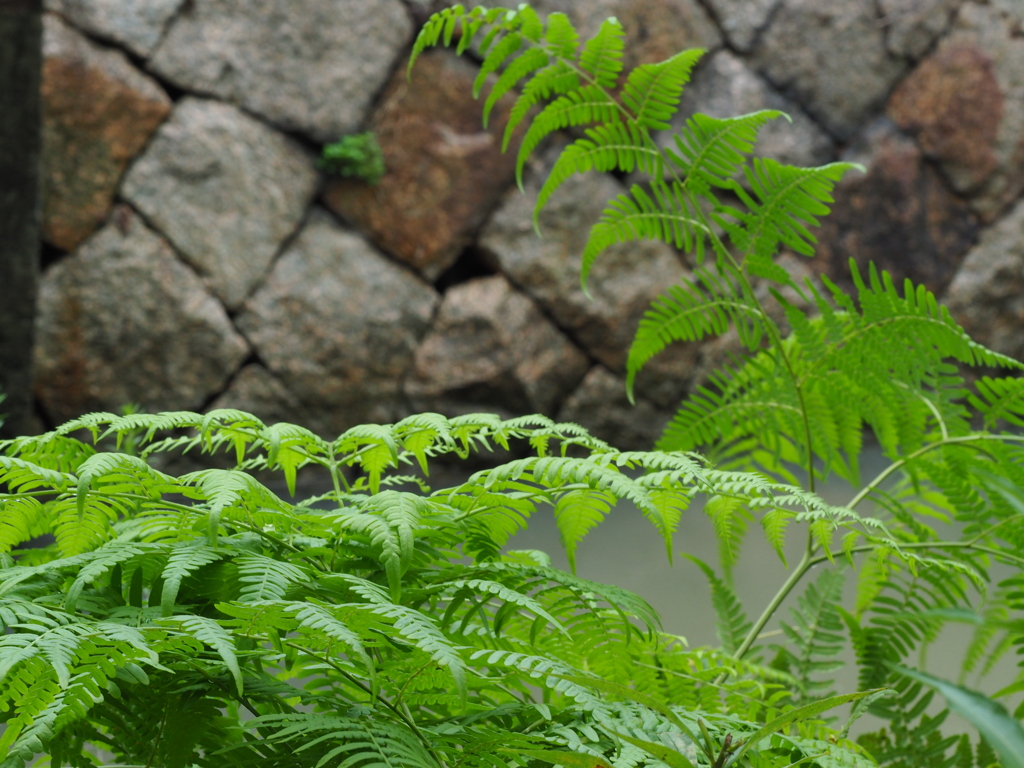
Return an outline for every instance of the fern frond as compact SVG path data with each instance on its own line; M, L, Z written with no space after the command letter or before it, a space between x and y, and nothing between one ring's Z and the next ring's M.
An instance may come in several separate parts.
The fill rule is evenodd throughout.
M507 151L516 130L533 108L550 98L561 96L572 92L580 87L579 74L566 61L558 60L538 71L523 87L510 112L503 137L502 152ZM552 14L551 19L558 15Z
M794 624L781 622L782 629L794 646L793 650L786 648L779 649L788 669L799 683L801 695L797 703L804 703L817 697L815 692L829 689L834 681L814 679L816 675L831 672L843 666L843 662L836 657L844 648L843 623L838 608L844 582L844 574L840 569L824 570L816 581L810 584L798 601L798 606L791 610Z
M771 256L780 243L803 255L813 256L816 239L808 228L820 225L817 217L829 214L828 204L832 202L831 192L835 185L849 170L862 169L854 163L837 162L816 168L800 168L784 165L770 158L755 158L745 171L753 196L749 195L739 184L733 184L733 190L747 207L748 213L740 218L748 225L736 245L749 253L746 264L753 274L775 280L775 271L770 268Z
M706 52L702 49L691 49L682 52L662 62L638 66L631 71L622 92L623 105L631 111L637 124L651 130L664 130L670 127L669 122L678 109L683 88L688 83L692 69Z
M358 512L344 513L334 518L351 531L367 535L372 546L380 549L380 560L385 569L393 601L398 602L401 596L401 578L411 563L414 545L414 532L421 517L429 513L429 506L417 495L392 491L385 491L371 498Z
M236 651L234 639L230 633L216 621L210 618L196 615L179 615L163 619L161 623L166 626L178 629L182 633L194 638L213 649L223 661L230 673L234 682L239 696L243 694L244 685L243 678Z
M660 178L661 155L648 133L637 126L633 121L625 122L612 122L586 129L584 138L578 139L562 150L539 192L534 211L534 222L536 227L540 213L557 189L574 174L582 174L592 170L605 172L616 171L631 173L636 169Z
M1016 427L1024 426L1024 379L1016 378L994 378L986 376L979 379L975 384L978 394L969 395L969 403L984 417L986 427L992 430L1001 420Z
M621 116L618 103L602 88L596 85L586 85L567 92L545 106L531 123L520 145L517 157L516 171L518 184L522 189L522 172L528 158L546 137L557 130L594 123L606 123L617 121Z
M674 342L698 342L709 336L721 335L734 325L743 344L750 350L758 349L762 340L764 317L760 308L739 292L732 276L715 266L699 270L693 277L684 277L680 285L671 286L654 301L641 320L627 357L627 393L632 397L636 376L650 360Z
M305 582L309 579L304 570L292 564L258 554L253 553L234 558L233 563L237 567L241 586L238 598L240 602L256 602L280 600L294 584Z
M701 215L679 182L666 183L657 181L652 183L650 195L640 185L633 185L628 193L619 195L610 201L597 224L592 228L582 256L581 281L584 286L595 261L602 252L617 243L648 239L660 240L676 247L702 254L704 241L709 231Z
M571 571L576 574L576 549L578 544L592 528L599 524L608 513L615 501L615 496L607 491L597 490L587 488L566 493L559 497L554 508L555 519L559 530L562 544L567 556Z
M777 110L761 110L750 114L728 118L714 118L698 113L689 118L683 130L674 136L675 149L669 147L666 151L667 157L687 176L685 184L696 192L703 192L708 185L732 189L732 180L753 149L759 132L768 121L785 115Z
M625 32L621 24L613 17L604 21L596 35L586 43L580 57L579 64L580 68L591 76L595 85L607 89L615 87L623 65L624 40Z

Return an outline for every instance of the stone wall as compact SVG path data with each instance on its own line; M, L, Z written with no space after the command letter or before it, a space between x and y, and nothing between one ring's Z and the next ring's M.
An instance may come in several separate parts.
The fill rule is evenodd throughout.
M699 348L682 346L655 360L640 380L638 405L625 402L622 374L631 334L651 298L688 269L687 258L656 242L614 249L598 263L589 300L578 287L578 259L588 229L622 181L596 173L568 182L541 217L543 239L535 237L530 218L542 155L527 176L525 196L515 189L512 157L499 152L506 98L485 131L470 92L477 65L446 52L429 53L406 81L405 57L430 3L415 0L48 0L45 37L45 264L39 309L36 390L42 418L49 423L134 401L148 409L244 408L270 420L294 420L331 435L363 421L391 421L415 410L528 412L579 421L624 447L649 445L675 404L728 347L728 339ZM974 335L1001 351L1024 358L1024 0L537 0L538 11L566 11L586 33L613 14L627 27L628 64L659 60L684 47L702 46L709 51L688 89L679 121L697 110L720 117L773 107L793 117L766 130L759 151L797 165L855 158L868 168L842 182L814 261L787 258L792 269L846 279L848 260L870 261L939 292ZM366 128L377 132L390 171L377 187L324 177L314 166L320 144Z

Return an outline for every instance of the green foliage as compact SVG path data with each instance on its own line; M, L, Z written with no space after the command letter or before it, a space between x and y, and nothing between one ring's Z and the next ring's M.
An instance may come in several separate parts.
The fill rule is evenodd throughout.
M736 355L685 399L656 446L670 457L701 450L712 467L800 483L794 466L806 477L801 493L812 495L819 481L835 473L858 489L844 506L824 507L793 491L752 501L740 494L706 487L708 512L720 540L721 575L696 560L709 579L722 647L734 660L759 659L761 636L784 600L814 567L825 569L818 580L804 589L770 668L757 668L760 681L783 675L791 687L772 707L811 705L829 690L842 648L853 646L862 690L890 688L890 698L868 697L854 708L854 717L868 711L889 721L887 729L862 738L881 765L989 765L991 754L941 730L947 715L928 712L933 694L902 670L925 660L927 649L948 621L968 619L978 627L963 668L987 670L1010 649L1024 650L1024 576L1024 438L1012 431L1024 424L1024 386L1016 375L1023 364L975 343L924 286L898 285L872 265L862 270L851 262L853 294L824 278L797 283L775 258L783 252L814 256L814 229L829 212L835 184L858 166L844 163L802 169L752 155L760 128L783 113L766 111L724 119L695 114L665 142L690 74L702 51L685 51L665 61L622 72L623 29L611 18L582 48L566 17L556 13L543 20L531 9L467 9L457 6L433 15L417 41L413 57L432 45L478 46L488 71L502 72L494 91L520 93L505 135L526 124L517 159L520 176L529 156L552 132L574 129L540 187L534 217L573 174L596 171L643 175L648 179L609 200L580 257L583 288L594 264L612 244L657 239L689 254L696 269L656 300L641 322L625 365L629 394L638 373L669 345L734 334ZM750 621L730 582L745 535L757 522L784 563L786 534L799 529L807 539L802 556L759 617ZM865 432L877 441L891 465L865 485L859 475ZM856 606L849 610L840 603L844 561L857 569ZM605 511L595 500L579 520L580 532L599 522ZM992 566L1015 573L998 584L990 584ZM999 693L1006 696L1024 691L1023 677ZM965 374L975 366L988 375Z
M147 765L153 768L303 766L528 766L533 760L622 766L655 765L660 755L677 764L694 750L725 757L744 749L767 765L788 765L793 754L819 754L782 727L812 721L819 710L778 709L778 673L683 645L660 631L658 615L639 596L553 569L542 552L505 552L510 537L545 506L554 515L570 550L615 502L632 501L669 540L683 508L696 495L729 495L756 506L784 496L802 499L808 510L828 508L814 496L761 476L711 469L696 455L618 452L576 426L534 417L504 421L485 414L450 419L425 413L391 425L356 426L331 442L287 424L266 425L247 413L222 409L211 413L91 414L41 436L1 442L3 536L0 552L0 748L2 768L18 768L43 751L54 765ZM478 472L454 487L410 492L410 471L427 472L435 459L526 442L535 454ZM208 456L224 467L174 475L154 468L179 453ZM103 446L132 436L139 455L95 451L80 434ZM333 489L315 496L296 495L305 476L318 476ZM825 750L845 762L857 751L845 741ZM52 543L26 549L26 540L52 533ZM291 490L282 497L260 478ZM725 685L715 680L723 668L732 673Z
M324 146L317 166L333 175L360 179L375 187L386 173L385 161L382 150L373 131L342 136L337 142Z

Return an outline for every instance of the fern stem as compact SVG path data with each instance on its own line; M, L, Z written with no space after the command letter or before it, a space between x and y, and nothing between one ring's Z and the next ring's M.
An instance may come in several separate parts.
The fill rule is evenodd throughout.
M551 58L561 62L590 85L598 89L623 115L627 122L643 134L660 157L662 169L668 168L681 188L685 189L693 208L712 240L715 251L727 259L740 280L742 289L759 311L774 348L784 365L796 391L804 428L807 451L808 489L813 493L815 489L812 438L808 411L801 385L783 345L781 335L754 291L748 276L722 242L710 225L704 212L694 199L692 190L687 188L672 163L668 162L663 151L651 137L648 129L639 123L635 116L607 89L572 60L565 58L535 42L523 39L527 44L540 48Z
M931 451L946 445L967 444L988 440L1008 442L1024 442L1024 436L981 434L974 434L963 436L946 438L923 447L906 457L892 463L851 499L846 506L852 510L892 474L902 467Z
M798 564L765 608L733 655L737 659L741 659L751 646L774 613L804 575L813 567L831 559L826 555L814 556L815 548L813 537L809 535L807 548ZM853 498L847 507L853 509L881 483L901 467L936 448L952 444L969 444L986 440L1014 442L1024 442L1024 436L977 434L944 439L923 447L909 456L891 464ZM992 555L1024 566L1024 557L1013 555L1005 551L977 544L977 538L962 542L910 542L899 546L909 549L968 549ZM850 554L875 550L878 545L864 545L850 549Z
M906 549L966 549L984 553L1012 562L1020 566L1024 566L1024 557L1014 555L1007 551L977 544L977 538L966 541L948 541L914 542L901 543L899 548ZM851 548L846 554L851 555L874 551L879 547L874 544L867 544ZM810 566L821 564L829 559L826 555L819 555L811 560Z
M814 548L813 539L809 534L808 544L800 561L780 588L776 593L748 632L743 641L733 654L733 658L740 660L745 655L780 605L810 568L816 563L813 553Z
M286 641L283 644L300 651L330 666L347 680L371 697L371 701L375 698L383 704L401 719L417 737L441 768L448 768L444 759L437 754L430 742L419 729L404 702L401 707L397 707L379 694L375 696L373 690L359 679L352 676L347 670L336 664L328 657L318 655L310 649L295 643Z
M337 461L332 452L330 459L329 468L335 493L340 500L341 495L342 495L340 474Z

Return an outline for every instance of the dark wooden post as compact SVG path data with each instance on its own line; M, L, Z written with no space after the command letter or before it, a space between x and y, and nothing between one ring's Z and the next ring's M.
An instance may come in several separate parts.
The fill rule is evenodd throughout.
M7 420L0 432L6 436L18 434L29 428L32 415L32 345L40 253L40 184L41 118L40 87L42 64L42 0L0 0L0 387L7 397L0 407L0 413L7 413Z

